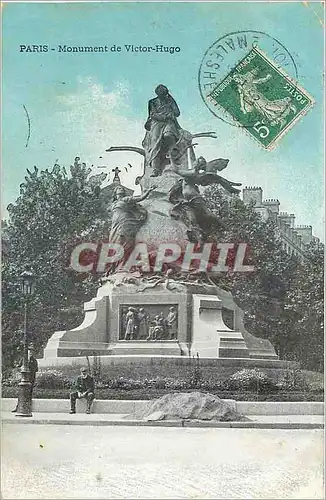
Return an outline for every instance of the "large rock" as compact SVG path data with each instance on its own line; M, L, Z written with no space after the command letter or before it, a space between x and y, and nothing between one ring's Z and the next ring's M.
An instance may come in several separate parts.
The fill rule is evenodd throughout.
M198 392L193 392L189 393L171 393L153 401L148 402L146 406L141 410L133 415L129 415L129 418L136 418L149 421L154 420L172 419L191 420L235 421L243 420L245 417L237 413L234 409L221 399L214 395Z

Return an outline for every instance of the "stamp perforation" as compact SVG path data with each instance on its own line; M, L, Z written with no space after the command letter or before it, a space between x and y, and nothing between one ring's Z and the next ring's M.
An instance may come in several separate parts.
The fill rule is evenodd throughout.
M284 135L312 108L315 102L314 98L301 86L282 69L276 66L273 62L261 49L256 46L253 46L248 53L237 62L232 69L210 92L206 97L211 103L232 119L239 128L245 129L246 133L262 146L265 150L272 151L280 139ZM265 143L249 130L249 126L242 123L236 115L234 116L231 111L216 100L219 94L216 94L217 89L221 88L230 76L231 73L236 71L237 69L242 63L247 61L246 65L250 64L250 58L248 62L251 54L257 55L267 66L271 68L273 72L281 76L281 78L290 84L294 90L302 95L307 101L307 102L301 110L296 110L294 106L295 115L288 121L278 133L274 130L274 135L269 143ZM265 123L263 117L260 123L264 125L269 125L269 122ZM219 92L222 93L226 87Z

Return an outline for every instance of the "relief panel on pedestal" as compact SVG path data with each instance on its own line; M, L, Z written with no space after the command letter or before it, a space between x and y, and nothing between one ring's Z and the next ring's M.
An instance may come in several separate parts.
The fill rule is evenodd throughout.
M160 341L177 340L178 336L178 304L148 304L144 305L140 304L122 304L119 310L119 341Z

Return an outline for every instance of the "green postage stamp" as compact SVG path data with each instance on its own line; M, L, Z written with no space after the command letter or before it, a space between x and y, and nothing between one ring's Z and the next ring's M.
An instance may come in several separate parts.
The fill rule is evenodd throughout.
M280 69L257 47L253 47L250 51L234 68L213 90L208 97L214 105L224 109L226 113L230 114L237 124L243 128L266 149L272 149L283 135L313 106L314 101L311 96Z

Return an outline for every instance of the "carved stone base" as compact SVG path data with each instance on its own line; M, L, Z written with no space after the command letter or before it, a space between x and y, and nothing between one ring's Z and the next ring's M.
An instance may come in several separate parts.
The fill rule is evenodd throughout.
M152 355L175 356L179 356L183 353L178 342L172 340L170 341L158 341L154 342L138 341L122 341L110 347L111 354L120 356L127 355Z
M129 356L194 356L198 353L201 358L245 358L278 359L274 349L269 341L256 338L245 330L243 323L243 313L235 303L231 294L219 288L201 284L197 285L171 279L148 279L136 278L130 283L130 275L119 274L111 277L109 281L98 290L97 297L84 305L85 315L83 323L77 328L67 331L55 332L48 342L44 352L44 359L51 359L61 357L74 357L90 355ZM169 313L175 313L175 320L169 325L168 318ZM224 313L228 313L232 320L230 324L225 323ZM139 318L141 313L146 315L146 322L139 324ZM128 324L128 318L133 320Z
M222 317L222 301L216 296L212 296L193 294L193 340L191 348L192 355L197 354L201 357L220 357L243 358L249 357L249 350L240 331L234 331L227 327Z

